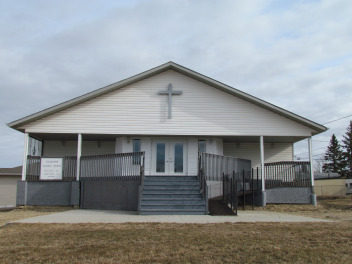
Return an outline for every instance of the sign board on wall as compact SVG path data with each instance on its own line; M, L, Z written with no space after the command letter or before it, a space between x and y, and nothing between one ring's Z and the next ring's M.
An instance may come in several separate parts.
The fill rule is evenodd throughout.
M62 180L62 169L63 159L61 158L41 158L41 162L40 179L43 180Z

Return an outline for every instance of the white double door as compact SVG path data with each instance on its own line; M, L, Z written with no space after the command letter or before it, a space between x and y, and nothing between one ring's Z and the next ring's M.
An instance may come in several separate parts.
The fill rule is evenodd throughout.
M185 140L162 139L160 140L153 140L153 150L152 159L154 171L155 175L185 175L187 171L187 161L186 156L187 148Z

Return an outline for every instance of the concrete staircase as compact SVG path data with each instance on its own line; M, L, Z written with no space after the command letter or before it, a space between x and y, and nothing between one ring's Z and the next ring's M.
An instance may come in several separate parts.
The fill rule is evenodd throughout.
M200 185L197 176L145 176L144 187L142 193L140 214L145 215L204 215L206 210L206 205L205 198L202 198L200 191Z

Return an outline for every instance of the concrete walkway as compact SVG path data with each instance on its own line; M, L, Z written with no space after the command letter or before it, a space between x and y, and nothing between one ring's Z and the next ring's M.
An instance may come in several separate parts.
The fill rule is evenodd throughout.
M172 223L214 223L237 222L334 222L329 220L319 219L301 216L292 215L280 213L263 211L240 211L238 216L221 216L199 215L166 215L144 216L138 215L137 212L98 210L77 209L73 210L46 215L15 221L17 223L141 223L149 222Z

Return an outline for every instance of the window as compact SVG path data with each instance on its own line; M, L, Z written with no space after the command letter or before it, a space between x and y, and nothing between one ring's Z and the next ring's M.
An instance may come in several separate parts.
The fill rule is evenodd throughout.
M204 140L199 140L198 143L198 151L201 152L205 153L206 151L206 141Z
M141 140L139 139L133 139L133 152L141 152ZM133 156L133 164L135 165L139 165L141 162L141 157L140 155L137 155Z
M141 150L141 140L139 139L133 139L133 152L140 152Z

